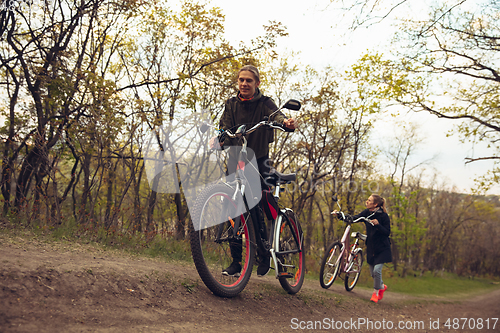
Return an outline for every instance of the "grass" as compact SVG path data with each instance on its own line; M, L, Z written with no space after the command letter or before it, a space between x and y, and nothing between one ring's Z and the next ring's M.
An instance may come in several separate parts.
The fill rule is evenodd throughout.
M181 240L177 240L172 237L166 238L158 235L147 241L142 233L133 234L116 232L112 230L96 229L79 226L67 221L64 225L54 229L50 228L35 226L25 228L12 225L10 228L0 228L0 233L12 235L28 239L35 239L48 243L52 242L81 243L93 245L106 249L122 250L130 254L155 258L162 258L166 260L181 261L192 262L189 239Z
M485 293L500 288L500 282L496 279L461 277L455 274L441 271L437 274L431 272L427 272L420 276L409 275L402 277L389 266L383 268L383 282L388 285L391 291L414 296L426 296L451 297L463 294L476 294ZM373 280L370 275L368 265L364 262L361 275L356 288L364 288L373 289ZM338 278L334 283L343 286L344 281ZM319 279L318 274L314 278Z
M403 293L415 296L422 295L447 296L461 294L481 293L490 290L498 289L499 285L492 283L496 281L482 278L468 279L470 278L460 277L455 274L443 272L436 276L431 272L426 272L424 275L415 277L415 276L400 277L395 275L392 277L384 277L384 282L392 287L390 289L396 292Z

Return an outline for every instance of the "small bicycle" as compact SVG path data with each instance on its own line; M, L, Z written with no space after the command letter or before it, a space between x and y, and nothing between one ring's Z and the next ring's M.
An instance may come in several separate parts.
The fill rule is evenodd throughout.
M238 155L238 162L234 181L216 183L207 187L198 195L191 215L192 219L190 234L192 256L197 270L204 284L216 295L223 297L234 297L242 291L249 281L254 263L256 251L269 254L275 270L275 275L284 289L291 294L297 293L303 284L305 273L305 255L303 247L303 233L299 222L291 209L277 207L281 185L288 184L296 179L296 174L283 174L274 170L264 181L275 187L274 194L267 192L266 200L276 205L272 209L272 218L269 237L264 236L267 232L257 229L260 218L258 209L251 209L251 204L255 205L259 196L251 191L252 184L261 180L247 179L246 172L258 172L255 165L248 161L246 136L262 126L286 131L282 125L265 119L248 130L245 125L240 126L234 134L228 130L223 133L231 138L237 138L241 145ZM223 274L223 270L231 264L236 254L241 262L241 272L237 275L230 276ZM275 112L284 108L292 110L300 110L300 102L291 99Z
M351 291L355 286L359 279L363 262L363 251L359 244L359 240L366 241L366 235L359 232L351 232L351 224L365 221L369 222L368 218L363 217L353 220L350 215L345 215L341 210L336 213L337 217L342 220L347 224L340 242L335 241L329 245L321 262L320 275L320 283L323 288L327 289L333 284L337 276L345 272L344 284L347 291ZM352 246L350 243L350 236L356 239ZM341 209L337 199L334 196L334 200Z

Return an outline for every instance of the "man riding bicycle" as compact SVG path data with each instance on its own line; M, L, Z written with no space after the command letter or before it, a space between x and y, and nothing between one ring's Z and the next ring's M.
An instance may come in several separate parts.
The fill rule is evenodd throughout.
M260 81L260 75L258 69L251 65L245 65L238 72L238 85L239 91L237 96L228 99L225 104L225 108L220 120L220 129L225 130L232 129L244 124L256 124L277 110L278 108L272 99L262 94L259 89ZM261 128L248 135L247 139L249 151L249 161L255 156L260 174L264 177L270 174L272 162L269 158L269 144L274 141L274 131L266 128ZM231 253L233 260L230 266L223 270L222 274L229 276L239 276L241 270L242 250L241 239L239 243L235 242L231 243ZM260 261L257 271L257 276L264 276L270 271L270 253L259 253ZM276 112L271 119L282 124L291 131L295 130L297 126L296 120L292 118L286 118L282 112ZM229 154L226 175L232 175L236 172L237 158L237 152L234 148ZM265 233L266 229L263 215L258 211L259 221L254 221L256 233ZM236 146L235 139L221 138L220 146ZM210 145L215 147L215 138L211 138ZM266 185L261 181L263 189L268 189ZM266 234L261 235L263 239L267 239ZM260 210L257 205L254 210Z

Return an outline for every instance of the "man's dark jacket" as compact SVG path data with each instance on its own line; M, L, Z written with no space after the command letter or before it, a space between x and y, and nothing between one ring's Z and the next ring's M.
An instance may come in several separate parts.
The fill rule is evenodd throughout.
M264 119L264 116L269 116L278 108L271 98L263 95L257 87L254 97L250 100L246 100L242 101L238 96L230 98L226 101L224 111L220 121L220 127L225 130L229 129L234 133L238 126L245 124L248 128ZM253 150L257 159L268 156L269 152L269 143L274 142L274 130L262 127L247 136L248 143L247 146ZM270 119L279 123L283 123L285 117L280 111ZM229 146L236 145L236 142L226 137L224 145Z

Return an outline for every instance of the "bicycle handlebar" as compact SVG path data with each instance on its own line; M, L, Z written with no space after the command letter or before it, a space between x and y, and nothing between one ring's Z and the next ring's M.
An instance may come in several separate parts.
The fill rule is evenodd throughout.
M370 223L373 227L373 223L368 218L364 217L359 217L359 218L353 221L352 223L366 222Z
M345 215L343 212L339 211L341 212L336 212L336 213L337 218L344 221L348 223L352 223L367 222L373 225L373 224L370 219L369 219L365 217L360 217L355 220L352 219L354 218L350 215ZM331 214L334 214L335 212L334 210Z
M234 134L229 130L224 131L225 135L226 135L231 138L238 138L242 136L250 134L259 128L263 126L267 126L274 129L278 129L282 131L286 131L286 129L284 125L274 121L273 122L264 120L256 124L251 128L248 130L246 130L246 125L241 125Z
M301 107L301 104L298 100L290 99L283 105L279 108L274 111L271 115L265 117L265 119L261 121L248 130L246 130L246 125L241 125L234 134L229 130L221 130L217 138L219 143L221 144L220 147L214 147L210 148L219 150L223 146L222 142L223 143L226 135L231 138L240 138L253 132L260 127L265 125L273 129L277 129L286 132L293 132L294 130L287 127L275 121L268 120L275 114L283 109L298 111ZM211 126L205 123L200 126L201 133L206 133L204 132Z

